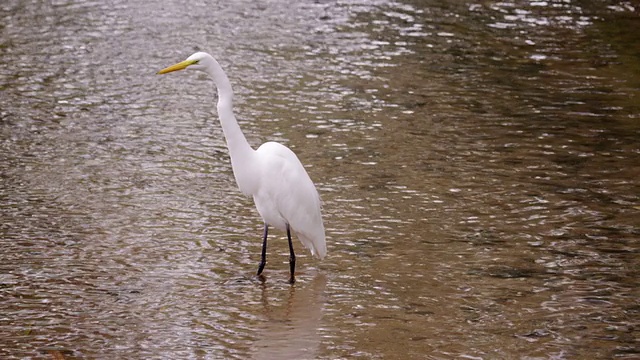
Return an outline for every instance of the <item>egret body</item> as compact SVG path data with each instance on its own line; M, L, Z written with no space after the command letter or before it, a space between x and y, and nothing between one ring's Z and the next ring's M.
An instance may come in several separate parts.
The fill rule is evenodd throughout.
M209 53L197 52L181 62L159 71L158 75L185 69L193 69L206 72L217 86L218 98L217 107L219 119L225 136L235 179L239 188L244 194L252 196L257 209L264 222L262 253L257 275L261 275L266 263L266 253L268 229L271 226L287 233L290 253L289 261L290 267L290 283L295 283L295 255L291 237L291 233L295 234L304 246L310 250L313 255L321 259L326 255L325 233L321 213L321 202L315 186L295 153L285 146L275 142L266 142L255 150L250 146L240 128L232 109L233 93L230 81L218 62Z

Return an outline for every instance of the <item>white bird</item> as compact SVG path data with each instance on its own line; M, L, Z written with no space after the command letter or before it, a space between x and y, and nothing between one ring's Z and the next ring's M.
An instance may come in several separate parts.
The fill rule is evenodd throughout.
M322 259L326 256L325 232L321 212L321 201L314 184L295 153L285 146L275 142L265 142L256 151L250 146L240 128L232 109L233 93L230 81L220 65L210 54L198 52L190 56L186 60L161 70L157 74L162 74L185 69L192 69L204 71L212 78L217 88L218 95L217 110L230 155L233 172L239 189L246 195L252 196L257 209L264 222L264 228L261 258L257 274L260 277L266 263L266 254L268 227L272 226L287 233L289 247L290 283L295 283L295 255L291 238L291 231L297 236L303 245L311 251L312 255Z

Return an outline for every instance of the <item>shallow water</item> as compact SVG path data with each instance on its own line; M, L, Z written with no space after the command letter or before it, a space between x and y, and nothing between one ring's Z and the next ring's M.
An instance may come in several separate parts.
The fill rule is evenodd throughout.
M223 359L370 359L513 359L638 358L639 354L640 184L640 71L638 34L627 30L638 23L638 9L630 2L544 1L532 2L392 1L240 2L213 4L202 2L51 1L33 2L10 0L0 4L0 175L0 357L8 359L48 358ZM298 283L288 286L287 244L283 233L272 232L264 283L253 277L259 260L262 223L251 202L237 191L215 110L213 88L203 74L188 72L159 76L154 73L198 50L209 51L219 59L235 87L237 118L252 145L273 139L291 147L307 166L323 197L329 255L320 263L297 244Z

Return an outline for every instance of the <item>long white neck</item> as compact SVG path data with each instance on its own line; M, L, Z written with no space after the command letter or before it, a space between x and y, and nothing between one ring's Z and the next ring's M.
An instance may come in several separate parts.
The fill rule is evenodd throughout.
M216 84L218 95L217 109L219 118L227 144L236 181L241 191L248 195L253 194L254 190L251 185L253 176L252 171L256 167L252 166L256 151L252 149L241 130L233 112L233 92L230 81L217 61L213 58L212 66L208 67L206 70Z

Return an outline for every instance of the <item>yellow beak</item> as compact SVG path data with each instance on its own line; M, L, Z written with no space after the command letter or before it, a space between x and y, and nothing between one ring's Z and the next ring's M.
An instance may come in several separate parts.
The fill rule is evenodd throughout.
M181 62L163 69L157 72L157 74L165 74L171 72L182 70L193 64L197 63L197 61L195 60L186 60Z

